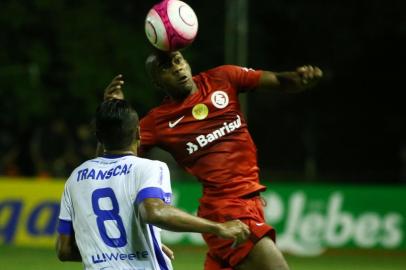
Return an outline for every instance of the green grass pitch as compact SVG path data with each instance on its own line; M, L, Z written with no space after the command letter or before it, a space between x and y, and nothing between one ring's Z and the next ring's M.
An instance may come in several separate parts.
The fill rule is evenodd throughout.
M380 270L384 269L393 270L406 270L406 252L373 251L347 250L343 251L337 250L327 252L324 256L306 258L291 256L286 256L288 262L292 270ZM83 269L81 263L63 263L58 261L53 249L15 247L9 246L0 246L0 270L78 270ZM184 270L203 269L203 264L205 249L201 248L181 246L172 247L175 253L175 258L173 265L175 270Z

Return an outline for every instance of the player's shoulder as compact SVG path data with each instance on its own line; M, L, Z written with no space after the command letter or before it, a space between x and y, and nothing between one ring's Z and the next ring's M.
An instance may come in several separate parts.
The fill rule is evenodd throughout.
M79 176L79 172L86 168L88 168L89 163L90 165L90 160L86 160L76 167L71 173L69 177L66 182L66 184L76 180L78 174Z
M148 123L154 122L157 114L159 114L158 115L164 111L166 112L169 109L173 108L174 104L172 100L168 97L165 97L162 102L158 105L149 110L142 118L140 121L141 126L142 125Z
M228 65L221 65L205 71L205 73L213 76L214 75L224 75L229 73L232 72L244 71L245 68L240 66L227 64Z
M148 169L162 167L167 167L167 164L164 162L157 160L150 159L146 158L138 157L134 157L136 166L141 168Z
M250 69L243 67L235 65L221 65L200 73L199 76L196 76L197 79L200 78L203 80L207 79L211 81L234 81L236 77L238 77L243 74L247 71L251 71L253 69Z
M135 162L134 163L134 168L133 172L137 175L137 177L145 178L146 176L147 175L168 174L169 170L167 164L161 161L149 159L147 158L141 158L137 157Z

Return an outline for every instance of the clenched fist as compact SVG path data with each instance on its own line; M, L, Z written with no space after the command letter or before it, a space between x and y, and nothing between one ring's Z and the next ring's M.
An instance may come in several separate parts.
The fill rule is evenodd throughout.
M312 87L322 78L323 74L320 68L319 68L315 66L306 65L298 68L296 70L301 79L301 83L302 87L307 88Z

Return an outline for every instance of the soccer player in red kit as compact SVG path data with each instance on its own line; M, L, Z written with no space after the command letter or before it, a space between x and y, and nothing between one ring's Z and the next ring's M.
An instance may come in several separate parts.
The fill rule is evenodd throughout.
M205 270L234 269L250 270L255 269L288 269L288 265L280 251L275 246L275 230L265 222L262 201L259 194L267 188L259 183L256 148L248 130L246 122L241 112L238 97L239 93L260 88L290 92L300 92L315 85L323 75L319 68L311 66L303 66L294 71L277 73L229 65L220 66L193 76L189 65L180 52L163 53L157 51L150 55L146 62L147 70L156 86L166 92L167 96L161 105L151 110L141 121L141 154L156 146L171 153L180 166L196 177L203 184L203 195L200 201L198 215L207 219L222 222L233 219L239 219L248 225L251 231L250 240L238 246L233 246L232 240L224 240L210 234L202 235L209 247L205 263ZM105 92L105 98L123 98L122 87L124 82L120 74L110 83Z

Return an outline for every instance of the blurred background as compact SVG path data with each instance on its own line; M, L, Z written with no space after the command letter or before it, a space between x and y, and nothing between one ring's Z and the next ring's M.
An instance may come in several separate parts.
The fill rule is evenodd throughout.
M253 68L277 71L291 70L303 64L319 65L326 75L317 89L296 95L280 95L273 93L252 93L245 97L249 127L257 145L262 178L277 181L322 181L368 183L406 183L406 107L402 97L406 32L405 3L399 0L339 1L310 0L200 1L189 0L189 4L193 7L199 19L199 33L194 43L184 51L195 73L224 63L239 64ZM152 49L144 34L144 16L155 1L37 0L28 1L2 0L0 12L0 111L0 147L1 151L0 174L10 176L33 176L66 178L75 165L94 154L95 140L88 124L106 86L116 74L122 73L126 79L125 93L141 116L160 102L162 95L149 82L144 69L144 60ZM189 176L180 173L180 180Z
M331 185L329 190L320 190L308 211L325 211L328 217L328 205L339 202L334 192L343 185L352 184L362 187L354 192L340 189L349 201L357 202L357 196L368 186L379 185L370 199L376 202L385 186L390 188L384 197L393 202L378 211L384 228L397 227L397 240L390 247L406 247L403 239L406 213L403 207L394 221L386 213L392 213L395 206L403 205L406 177L406 105L403 96L404 86L406 35L405 1L397 0L283 0L231 0L209 1L187 0L188 4L195 10L199 20L199 31L195 42L183 52L195 73L226 63L274 71L287 71L306 64L319 66L324 72L324 78L316 88L303 93L292 95L259 92L243 95L242 99L250 130L257 147L262 182L274 182L285 206L297 190L278 190L278 184L301 184L309 197L312 193L311 187L318 184ZM86 159L94 156L96 143L90 124L93 114L103 95L103 90L116 74L123 74L126 82L124 92L142 117L163 99L163 95L149 83L144 67L144 62L152 48L145 37L144 20L148 10L158 1L124 0L117 1L75 0L1 0L0 5L0 175L0 187L7 196L15 186L7 188L7 183L22 178L29 182L37 179L63 183L73 168ZM9 199L4 195L0 201L0 240L6 243L19 242L9 237L14 232L8 220L16 221L5 210ZM175 188L177 184L189 183L193 178L182 171L166 153L157 151L151 156L169 163ZM40 221L38 233L54 237L55 223L43 228ZM351 213L361 221L361 214L373 206L363 203ZM317 196L331 192L324 200L325 206L321 207ZM55 207L58 207L59 192L55 196ZM27 230L26 235L35 235L35 231ZM21 204L31 205L30 198ZM270 200L277 204L278 200L271 196ZM31 209L25 218L30 221ZM280 216L269 215L276 221ZM397 191L398 197L391 196Z

